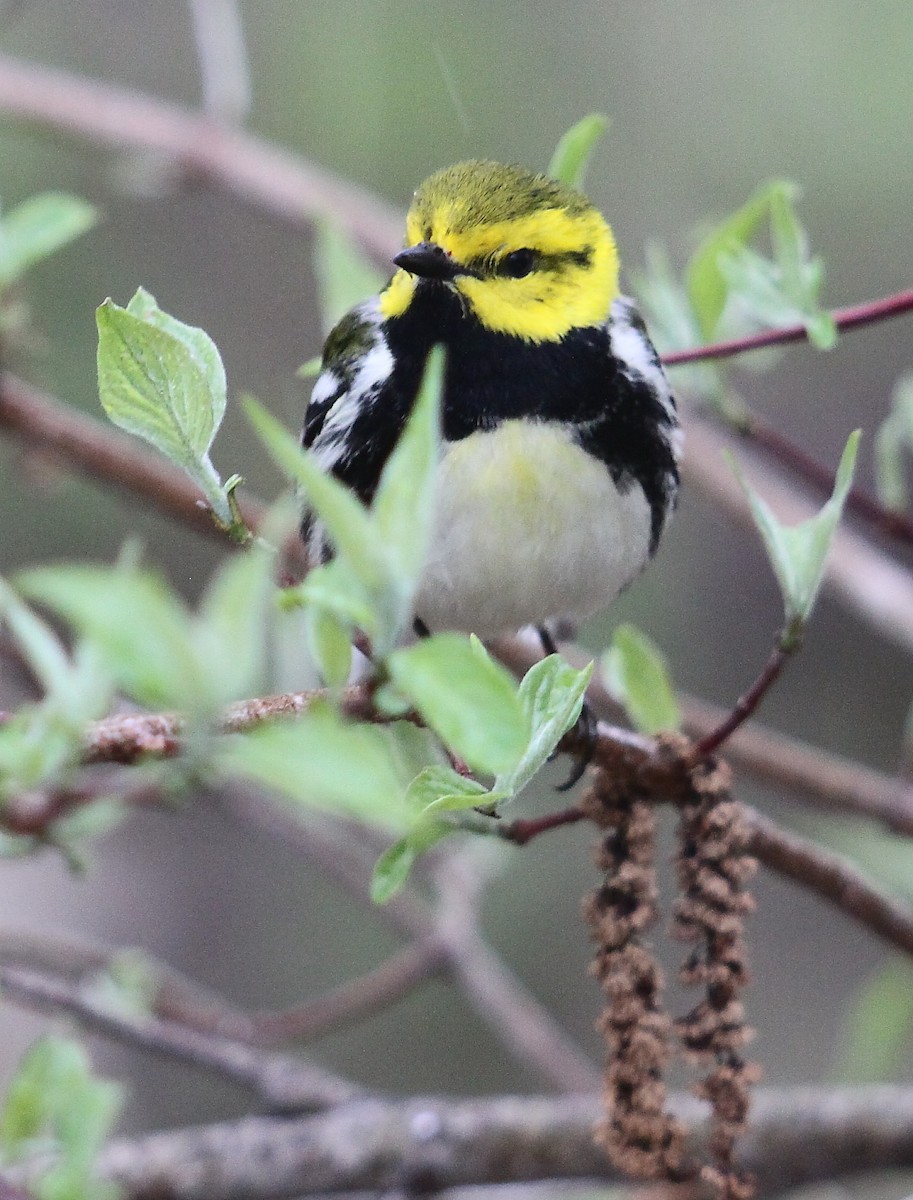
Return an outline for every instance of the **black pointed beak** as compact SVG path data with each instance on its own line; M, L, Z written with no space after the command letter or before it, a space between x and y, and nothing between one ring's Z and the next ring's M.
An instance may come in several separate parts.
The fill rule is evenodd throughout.
M393 257L394 264L412 274L423 278L444 281L450 281L465 270L442 247L432 242L421 242L404 250Z

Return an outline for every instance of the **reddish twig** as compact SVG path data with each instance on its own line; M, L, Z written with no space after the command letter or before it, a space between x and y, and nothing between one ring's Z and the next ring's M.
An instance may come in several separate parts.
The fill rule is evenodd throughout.
M569 807L537 818L517 819L509 823L498 826L497 832L500 837L522 847L535 838L554 829L586 819L586 814L581 808Z
M723 744L755 711L767 693L779 677L792 651L779 642L772 651L762 670L750 688L739 698L731 711L719 725L699 740L693 747L691 753L691 761L695 763L713 755Z
M702 361L733 357L753 350L809 340L805 324L797 323L783 328L769 330L713 344L669 352L663 356L663 362L667 367ZM913 311L913 288L887 297L831 311L831 315L838 329L845 331L869 325Z

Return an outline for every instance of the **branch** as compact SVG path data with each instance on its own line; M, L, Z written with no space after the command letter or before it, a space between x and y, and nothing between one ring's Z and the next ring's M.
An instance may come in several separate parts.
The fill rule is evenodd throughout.
M544 1079L565 1092L593 1082L594 1068L549 1012L499 960L475 928L457 936L447 925L446 901L434 908L414 886L407 886L375 913L410 939L436 938L446 950L449 970L456 974L475 1013L501 1037L517 1016L517 1033L507 1045L526 1069L538 1070ZM219 806L249 826L265 832L302 854L364 904L369 904L368 886L373 866L381 847L368 830L350 823L310 818L305 826L284 806L261 795L253 796L239 789L223 788L218 797Z
M0 966L0 984L5 998L23 1006L57 1013L64 1012L77 1019L86 1029L143 1050L174 1059L221 1076L253 1092L266 1107L275 1112L301 1112L341 1105L359 1095L362 1089L296 1059L282 1055L268 1054L224 1037L196 1030L152 1016L117 1010L107 1006L79 986L28 968Z
M254 1118L115 1141L100 1156L101 1174L125 1188L125 1200L143 1200L152 1195L166 1195L172 1200L265 1200L269 1198L362 1192L399 1194L417 1191L427 1194L455 1187L532 1181L620 1180L592 1139L592 1128L601 1111L596 1095L563 1098L509 1097L460 1102L432 1096L405 1101L367 1098L313 1118ZM772 1195L800 1184L861 1172L913 1166L913 1088L879 1086L855 1088L759 1089L741 1148L743 1165L758 1176L762 1195ZM697 1132L695 1150L705 1138L705 1106L689 1096L676 1095L669 1107ZM19 1169L11 1178L27 1180L28 1172Z
M773 649L760 673L747 691L739 697L732 709L715 728L711 730L693 746L692 757L694 762L711 757L753 714L763 699L779 677L792 653L780 640Z
M726 743L726 760L731 766L745 770L769 786L788 791L821 811L845 813L884 824L889 831L913 837L913 782L876 772L859 764L770 729L754 721L747 722ZM490 647L501 661L519 676L525 673L541 656L541 644L537 635L528 632L497 640ZM703 738L725 721L728 710L682 694L678 697L684 711L683 730L694 738ZM616 723L625 719L623 711L598 678L592 679L587 691L587 700L596 715ZM561 653L573 666L584 667L593 656L575 644L561 643Z
M69 468L77 470L93 481L101 480L131 498L139 498L161 513L227 546L232 544L223 531L217 528L201 493L184 472L128 435L121 433L108 423L87 416L40 391L5 370L0 375L0 427L29 445L51 453ZM243 520L254 532L260 528L266 507L241 495L238 499Z
M401 218L374 197L299 157L251 135L229 128L207 117L131 90L0 55L0 111L9 117L83 138L98 146L121 151L157 151L181 165L192 176L212 180L230 192L296 224L324 217L351 230L364 247L386 262L401 242Z
M850 860L780 827L746 805L746 813L751 831L749 842L750 852L768 868L813 892L861 924L889 944L913 956L913 910L882 892L869 881Z
M792 325L718 343L663 354L663 365L672 366L736 356L753 350L809 340L805 324L797 323ZM831 311L831 315L839 331L846 331L880 322L913 311L913 290L907 290L894 295Z
M297 1041L311 1041L343 1026L375 1014L390 1006L442 971L447 966L447 955L437 939L428 938L409 943L375 968L332 989L316 999L296 1007L275 1011L239 1012L219 1003L195 1000L182 991L178 993L167 984L159 990L155 1012L185 1026L259 1045L273 1045Z

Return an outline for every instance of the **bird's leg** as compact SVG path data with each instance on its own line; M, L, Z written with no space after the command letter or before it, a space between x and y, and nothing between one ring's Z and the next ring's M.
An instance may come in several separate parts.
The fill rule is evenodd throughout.
M581 751L577 757L568 779L555 787L557 792L568 792L582 777L592 758L596 743L597 729L597 719L585 697L577 723L577 734L581 744ZM544 625L536 628L544 653L550 655L559 653L555 640L550 630Z

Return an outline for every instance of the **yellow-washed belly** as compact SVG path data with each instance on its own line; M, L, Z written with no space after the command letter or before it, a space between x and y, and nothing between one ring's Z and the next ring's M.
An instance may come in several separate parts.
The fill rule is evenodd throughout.
M562 615L581 619L606 606L641 570L649 556L650 512L643 491L636 482L622 492L616 487L606 466L586 453L557 425L515 419L446 446L439 473L436 534L416 600L416 613L431 630L453 628L489 636Z

